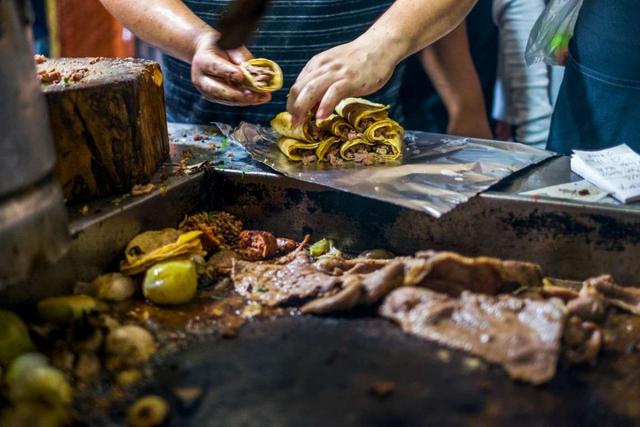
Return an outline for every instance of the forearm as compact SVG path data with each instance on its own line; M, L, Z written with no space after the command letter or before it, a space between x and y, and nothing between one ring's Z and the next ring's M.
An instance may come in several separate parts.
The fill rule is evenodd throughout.
M199 18L180 0L100 0L106 9L124 25L142 39L175 57L188 62L192 60L200 36L204 33L213 31L210 27Z
M385 47L385 51L396 64L412 54L417 52L430 45L456 28L462 22L477 0L396 0L384 15L361 36L370 43Z
M471 57L465 23L462 23L453 31L432 45L424 49L419 55L423 66L444 103L450 116L460 114L464 112L486 116L483 94L479 78Z

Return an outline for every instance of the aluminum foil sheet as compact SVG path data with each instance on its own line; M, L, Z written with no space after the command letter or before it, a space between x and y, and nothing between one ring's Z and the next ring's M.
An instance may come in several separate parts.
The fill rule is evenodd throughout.
M338 168L324 162L305 166L298 162L291 162L280 152L275 143L277 136L271 129L244 123L232 132L221 125L221 130L229 135L232 140L244 146L252 158L289 177L380 200L413 209L424 211L435 217L439 217L510 175L553 156L551 152L520 144L465 138L453 138L449 136L413 131L406 132L402 160L373 166L363 166L348 161Z

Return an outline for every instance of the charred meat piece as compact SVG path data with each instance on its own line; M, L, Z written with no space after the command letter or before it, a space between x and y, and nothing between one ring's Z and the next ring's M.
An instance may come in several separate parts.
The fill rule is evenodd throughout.
M465 351L483 358L490 362L502 365L512 378L536 384L541 384L550 380L555 374L564 322L564 312L552 303L543 301L523 300L505 294L497 297L463 292L458 298L424 289L402 287L392 292L386 299L380 309L381 315L399 323L404 331L439 343L443 345Z
M321 272L314 268L306 254L302 253L289 262L283 265L267 262L253 262L239 261L234 264L232 277L236 291L243 296L267 306L290 305L298 305L317 297L338 290L341 284L341 279Z
M278 254L282 255L293 251L298 247L298 243L295 241L290 239L278 237L276 240Z
M279 251L277 240L273 234L265 231L257 231L245 230L240 233L239 250L240 254L246 259L252 261L264 260L274 257Z

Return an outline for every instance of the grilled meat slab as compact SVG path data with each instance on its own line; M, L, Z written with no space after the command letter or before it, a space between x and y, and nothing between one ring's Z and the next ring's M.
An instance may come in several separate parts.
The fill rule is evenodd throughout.
M404 331L481 357L490 362L500 364L512 378L536 384L547 382L554 376L559 355L565 315L562 309L550 302L521 299L508 295L492 296L475 294L465 291L458 298L426 289L403 287L392 292L386 299L380 309L380 314L400 324Z

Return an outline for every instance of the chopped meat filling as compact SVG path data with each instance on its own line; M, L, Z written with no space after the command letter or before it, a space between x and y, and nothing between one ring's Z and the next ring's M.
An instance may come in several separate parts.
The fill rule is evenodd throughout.
M34 55L34 60L36 64L42 64L46 62L47 60L46 56L45 56L41 54L38 54Z
M547 382L554 376L560 348L564 319L564 312L552 303L544 301L522 300L509 295L502 295L497 297L464 292L457 298L425 289L403 287L394 291L386 298L380 310L381 315L398 322L404 331L435 342L470 353L502 366L512 378L536 384Z
M269 67L265 66L251 65L247 65L246 70L253 76L256 87L265 87L269 85L275 76L275 72Z

